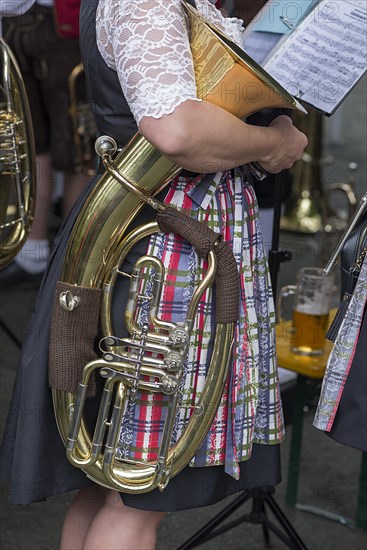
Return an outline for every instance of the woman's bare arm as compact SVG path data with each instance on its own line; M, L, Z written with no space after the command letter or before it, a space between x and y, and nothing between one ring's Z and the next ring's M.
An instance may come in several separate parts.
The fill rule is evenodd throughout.
M199 173L214 172L231 168L255 161L259 162L266 171L275 173L292 166L294 162L300 159L307 144L307 137L294 127L290 118L285 116L277 117L268 128L249 125L224 110L209 103L192 101L188 100L178 106L172 114L165 115L158 119L151 117L143 117L140 123L140 130L144 137L159 149L163 154L182 167Z

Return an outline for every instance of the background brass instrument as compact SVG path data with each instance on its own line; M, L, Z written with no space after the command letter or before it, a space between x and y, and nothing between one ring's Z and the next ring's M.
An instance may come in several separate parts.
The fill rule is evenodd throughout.
M27 98L22 78L15 59L6 43L0 38L1 77L0 84L0 267L7 265L19 251L25 242L31 228L35 204L35 157L32 125Z
M357 202L353 187L353 176L348 182L331 184L326 191L322 187L322 171L324 166L331 162L332 159L322 159L323 119L323 115L311 108L307 117L302 117L293 112L292 117L296 126L307 135L309 142L301 160L297 162L291 170L293 181L292 191L289 200L285 202L284 214L281 220L281 229L288 231L304 233L316 233L322 231L329 233L344 231L354 212ZM337 208L338 199L344 201L344 208Z
M74 67L69 76L69 82L70 106L69 113L72 120L74 135L74 152L75 170L90 177L95 176L96 157L94 145L97 135L97 130L91 107L87 98L87 94L85 82L85 74L83 64L80 63Z
M214 349L205 387L198 401L192 404L193 413L184 434L175 445L171 445L172 423L180 403L179 392L183 363L195 314L195 308L202 290L210 284L217 272L215 264L221 261L214 247L210 254L207 275L196 290L184 324L180 327L157 318L160 282L154 282L152 295L146 296L144 268L150 264L155 266L156 277L162 279L164 270L157 259L143 256L133 268L128 304L125 313L125 322L131 336L123 340L117 335L111 321L111 306L116 279L121 274L119 268L130 249L142 238L159 230L155 222L130 231L129 226L146 203L158 212L157 219L167 216L178 220L172 225L160 224L160 230L177 232L188 237L184 229L192 220L161 204L153 197L182 170L163 156L138 133L115 158L114 139L104 136L97 140L96 148L106 170L81 210L72 232L55 298L54 315L58 321L54 326L55 345L62 349L65 357L56 354L57 367L64 360L66 370L75 359L70 342L60 343L60 322L72 324L86 294L93 293L93 304L101 294L99 319L103 335L100 345L102 356L81 365L82 377L77 398L68 381L52 384L55 414L60 433L67 448L68 459L96 482L119 491L141 493L165 487L169 480L190 462L207 432L220 402L231 356L234 316L224 322L217 319ZM302 106L224 35L209 24L193 9L184 3L189 19L192 51L199 97L216 104L241 118L266 106L286 106L304 111ZM119 431L123 412L128 402L134 399L136 392L156 391L171 395L167 419L158 460L149 463L134 462L120 458L117 453ZM92 435L82 417L91 372L98 371L105 382L99 417ZM152 302L148 327L136 322L136 294ZM225 298L226 303L236 302L236 282ZM209 229L204 225L194 228L193 233L198 234ZM152 361L149 351L158 353L158 361ZM99 251L103 262L96 261L95 250ZM249 98L250 85L257 93ZM112 393L117 399L112 407ZM94 335L89 347L94 346Z

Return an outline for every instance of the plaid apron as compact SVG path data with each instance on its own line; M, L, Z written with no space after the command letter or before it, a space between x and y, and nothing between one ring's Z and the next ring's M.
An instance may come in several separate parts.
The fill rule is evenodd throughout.
M224 240L231 244L240 274L240 320L236 326L233 358L230 372L216 416L203 444L191 462L191 466L211 466L224 464L226 472L237 479L239 474L238 463L250 458L252 443L277 444L283 439L284 429L275 353L275 316L267 262L264 253L256 200L253 189L245 179L241 169L197 176L194 180L181 176L177 177L170 186L165 202L176 206L222 235ZM159 317L165 321L182 322L195 286L205 272L206 264L196 254L190 244L177 234L158 234L151 236L148 253L161 259L167 271L160 306ZM204 385L211 352L214 331L212 288L205 292L200 302L184 368L184 375L180 390L180 405L174 426L172 444L182 434ZM128 404L119 439L119 456L136 460L156 460L159 448L160 438L169 396L140 392L134 402ZM144 320L144 307L140 321Z
M345 385L353 360L363 317L364 310L367 302L367 255L366 255L348 308L340 328L333 347L329 357L323 381L320 398L314 420L314 426L319 429L329 432L331 431Z

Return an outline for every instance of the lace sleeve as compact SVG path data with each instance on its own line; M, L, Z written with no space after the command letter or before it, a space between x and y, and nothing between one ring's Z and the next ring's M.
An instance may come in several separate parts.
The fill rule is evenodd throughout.
M109 66L117 71L123 92L137 123L145 116L159 118L163 115L171 113L179 104L188 99L197 100L193 66L184 17L179 0L138 0L134 2L110 0L101 0L99 4L99 14L97 18L97 34L101 55Z
M194 71L185 19L180 0L137 0L133 2L126 0L100 0L97 13L97 42L100 53L108 66L117 71L122 89L137 124L145 116L157 118L173 112L176 107L186 100L197 100ZM239 44L241 39L240 26L237 19L226 20L216 8L210 4L209 0L195 0L199 11L228 34Z

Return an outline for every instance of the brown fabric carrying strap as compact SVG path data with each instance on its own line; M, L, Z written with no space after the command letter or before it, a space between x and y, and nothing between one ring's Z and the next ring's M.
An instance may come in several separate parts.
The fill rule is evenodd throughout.
M239 319L239 277L236 262L232 251L226 242L220 241L221 235L213 231L206 225L173 208L168 208L163 212L158 212L156 220L161 231L167 233L172 232L180 235L190 243L201 258L206 259L211 250L215 253L217 260L217 269L215 278L216 290L216 322L221 324L234 323Z
M98 327L101 296L101 289L85 288L58 281L56 287L52 315L49 351L49 385L53 388L72 393L77 393L78 385L81 380L83 369L88 362L97 358L94 348L95 339L98 332ZM60 303L60 296L66 292L70 292L78 301L78 305L73 310L65 310ZM95 379L91 377L88 390L88 398L96 394Z

